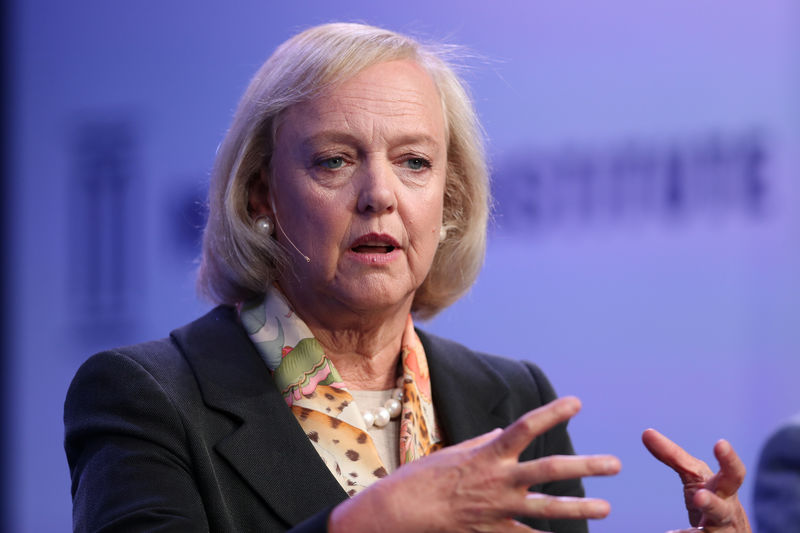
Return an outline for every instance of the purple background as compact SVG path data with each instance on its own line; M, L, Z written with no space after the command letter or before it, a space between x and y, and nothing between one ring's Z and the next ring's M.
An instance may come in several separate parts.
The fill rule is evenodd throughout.
M748 510L759 447L774 426L800 409L800 319L800 7L790 0L712 2L615 0L601 3L300 1L296 2L135 2L25 0L11 3L11 138L8 187L11 209L9 344L9 468L5 474L12 532L70 531L69 477L62 449L62 402L74 370L89 354L102 348L161 336L208 308L192 292L199 208L213 155L248 79L275 46L303 27L334 20L357 20L468 47L475 55L467 74L488 137L498 202L485 268L473 291L426 327L478 349L536 361L561 393L581 396L585 409L570 426L579 453L617 453L624 465L619 477L586 481L588 493L611 500L612 516L591 526L593 532L663 531L686 524L678 478L651 459L638 440L643 428L655 426L711 464L714 441L729 438L751 470L741 495ZM630 181L617 180L626 164L637 168Z

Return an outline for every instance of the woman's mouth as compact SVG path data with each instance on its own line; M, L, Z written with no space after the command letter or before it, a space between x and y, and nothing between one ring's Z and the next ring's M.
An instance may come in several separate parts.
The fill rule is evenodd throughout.
M400 246L394 238L387 234L369 233L356 238L350 245L350 250L356 253L389 253Z
M389 253L395 249L395 247L391 245L365 244L367 245L360 245L350 248L356 253L366 254L373 253Z
M350 244L349 251L352 252L354 257L361 261L372 264L379 263L383 264L389 261L397 255L400 245L394 238L387 234L369 233L357 238Z

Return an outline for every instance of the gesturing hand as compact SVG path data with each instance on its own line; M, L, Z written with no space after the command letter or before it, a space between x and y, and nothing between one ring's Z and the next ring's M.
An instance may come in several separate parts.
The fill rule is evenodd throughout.
M690 455L679 446L655 430L649 429L642 434L643 443L655 457L678 473L684 487L684 495L690 523L695 528L680 530L680 532L705 531L724 533L750 533L751 529L746 515L736 493L744 480L745 467L730 444L724 440L718 441L714 447L714 453L720 466L720 471L714 474L706 463Z
M554 496L529 492L527 487L547 482L588 476L616 474L620 469L619 460L612 456L551 456L525 462L518 461L520 455L533 439L575 415L580 410L580 400L568 396L525 414L503 431L498 429L455 446L446 448L423 459L406 465L335 509L331 518L330 531L373 531L379 519L381 531L504 531L515 532L532 530L511 518L517 516L537 517L549 519L580 519L605 517L611 508L605 500Z

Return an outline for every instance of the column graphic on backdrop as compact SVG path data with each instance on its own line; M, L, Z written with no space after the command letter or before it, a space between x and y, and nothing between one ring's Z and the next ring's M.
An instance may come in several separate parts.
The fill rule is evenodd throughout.
M143 267L142 247L145 222L141 214L143 210L143 180L137 175L138 139L133 122L127 120L82 121L74 130L72 149L72 172L69 190L70 233L69 252L69 300L75 311L74 319L95 328L99 325L124 327L137 316L137 293L141 293L141 275Z

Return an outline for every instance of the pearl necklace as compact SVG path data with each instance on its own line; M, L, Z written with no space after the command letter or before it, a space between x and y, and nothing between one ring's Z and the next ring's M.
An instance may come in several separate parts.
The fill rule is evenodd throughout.
M384 404L384 406L376 409L367 409L362 414L367 429L373 427L382 428L386 426L390 420L395 419L401 414L402 410L403 388L404 378L402 375L397 381L397 387L392 390L391 396Z

